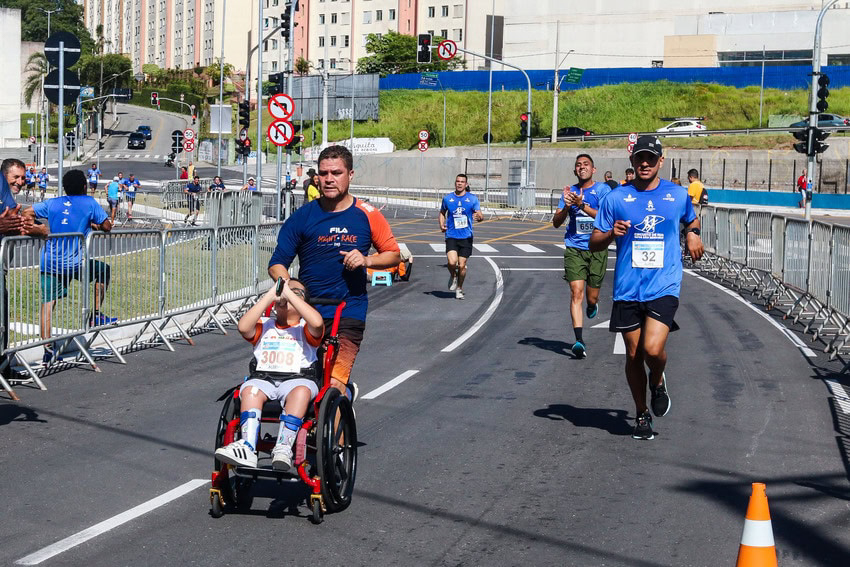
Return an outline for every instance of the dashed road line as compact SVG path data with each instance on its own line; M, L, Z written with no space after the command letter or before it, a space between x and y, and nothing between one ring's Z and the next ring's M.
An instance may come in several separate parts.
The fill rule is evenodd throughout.
M418 370L407 370L398 376L366 394L361 397L362 400L374 399L386 392L399 385L419 372Z

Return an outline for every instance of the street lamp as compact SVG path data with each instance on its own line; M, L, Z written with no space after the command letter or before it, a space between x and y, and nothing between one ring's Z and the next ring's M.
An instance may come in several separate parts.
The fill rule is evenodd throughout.
M46 147L49 140L49 109L50 103L45 100L45 111L44 113L45 127L43 131L42 158L42 163L46 163ZM51 14L61 11L61 5L59 5L59 0L57 0L57 8L53 10L47 10L43 8L38 8L43 12L47 14L48 21L47 22L47 36L50 37L51 23ZM50 69L50 65L48 61L46 70L49 74ZM43 77L42 79L42 91L43 89Z
M557 141L558 119L558 102L560 87L559 71L565 60L574 50L570 49L560 62L558 61L559 51L559 35L558 31L559 27L559 21L556 30L556 45L555 58L556 64L554 74L553 107L552 128L550 141L553 143Z

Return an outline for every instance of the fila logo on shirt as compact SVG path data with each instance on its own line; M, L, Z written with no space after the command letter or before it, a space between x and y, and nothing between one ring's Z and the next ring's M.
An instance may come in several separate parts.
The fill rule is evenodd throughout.
M334 234L334 233L339 234L347 234L348 232L347 228L345 227L330 227L329 232L329 233Z

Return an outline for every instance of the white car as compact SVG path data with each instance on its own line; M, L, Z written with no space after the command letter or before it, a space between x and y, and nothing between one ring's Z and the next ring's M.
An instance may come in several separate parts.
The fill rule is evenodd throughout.
M699 120L687 119L684 119L675 121L664 127L658 129L657 132L662 133L678 132L689 133L700 133L707 132L707 128ZM691 135L706 135L704 134L688 134Z

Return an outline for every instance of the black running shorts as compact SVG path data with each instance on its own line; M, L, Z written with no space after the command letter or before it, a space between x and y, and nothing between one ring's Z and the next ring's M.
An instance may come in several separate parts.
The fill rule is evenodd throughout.
M614 301L609 326L609 332L627 332L641 327L647 318L652 318L668 326L672 332L679 328L674 319L679 303L678 297L673 296L663 296L654 300L646 302L630 301Z
M459 257L467 258L471 256L473 248L473 237L464 239L446 238L445 240L446 252L456 251Z

